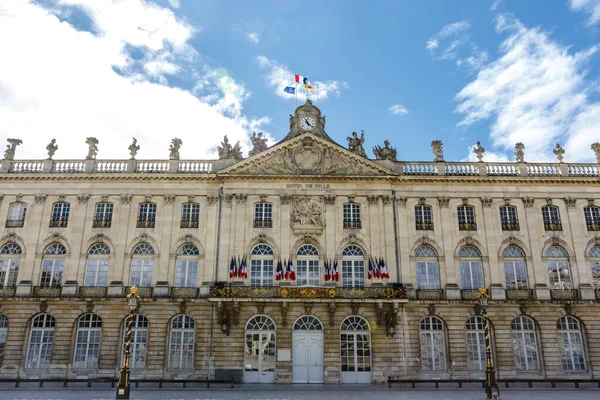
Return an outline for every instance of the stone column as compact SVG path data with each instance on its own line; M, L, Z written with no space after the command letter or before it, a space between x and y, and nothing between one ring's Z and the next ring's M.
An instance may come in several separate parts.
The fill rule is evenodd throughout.
M533 280L530 280L530 287L535 289L535 295L537 300L550 300L550 292L548 286L547 269L542 260L541 255L543 245L541 242L544 236L542 215L538 202L537 206L535 199L526 196L523 200L525 208L525 223L522 228L526 227L526 235L531 253L532 265L528 264L527 266L529 278L533 276Z
M218 212L218 197L215 195L210 195L205 197L200 197L200 218L199 222L200 226L203 231L200 237L203 241L205 256L203 262L204 267L201 274L199 274L199 282L204 286L210 286L214 280L215 272L215 261L216 239Z
M17 291L17 295L27 296L30 294L31 286L38 286L40 282L41 268L41 255L43 251L42 244L47 235L48 229L49 218L51 211L46 200L47 194L39 194L34 196L24 196L23 201L27 203L27 208L24 226L20 232L15 232L24 239L26 256L21 261L18 279L19 282L26 281L21 284L20 282Z
M397 212L397 229L399 252L399 257L401 276L401 281L404 286L414 291L416 279L413 273L414 267L410 261L411 250L414 243L411 239L412 235L408 234L411 230L410 225L409 210L414 209L414 205L407 205L407 197L398 197L396 202Z
M443 254L440 254L440 276L444 271L446 279L445 294L447 299L461 299L460 289L457 283L458 281L454 256L454 252L456 244L453 239L455 236L453 233L457 228L457 219L454 211L461 200L457 199L448 201L446 206L440 201L442 241L441 243ZM458 235L456 237L458 240Z
M71 237L71 251L69 263L69 267L65 272L65 283L68 281L74 282L75 286L82 286L84 281L85 269L87 250L84 246L89 238L84 237L84 233L89 231L87 224L94 218L85 218L88 214L88 206L90 195L83 193L74 198L70 198L66 200L71 204L71 211L68 223L68 231Z
M491 288L491 295L493 299L504 300L506 297L504 285L504 278L503 267L498 259L498 251L502 238L499 233L503 231L500 223L498 210L502 203L493 202L491 198L481 198L481 203L483 207L483 211L482 226L477 227L482 232L486 239L486 251L488 255L487 264L484 259L484 268L487 272L485 277L487 286Z
M579 288L582 300L595 300L595 292L592 283L592 274L590 266L586 261L585 252L589 238L583 233L587 231L587 226L584 215L579 211L581 208L577 206L577 200L574 198L564 198L567 209L565 222L563 229L568 228L571 234L574 256L570 258L572 279L573 279L573 288Z
M383 211L382 215L384 220L384 234L385 238L384 242L384 250L382 254L384 258L387 269L390 276L389 283L395 283L400 281L397 272L398 270L396 260L396 247L394 227L393 203L391 195L386 195L382 197L383 203Z
M169 276L169 267L171 259L171 252L177 238L171 237L177 221L174 204L176 198L176 194L165 194L162 199L156 198L157 206L157 219L154 231L157 242L158 242L160 258L155 266L154 276L154 282L159 284L155 285L159 291L162 290L161 295L168 295L168 286L174 282L174 276ZM167 293L163 293L166 289Z
M285 194L280 194L278 208L279 206L280 212L278 213L274 213L274 217L279 215L279 227L280 245L280 258L289 257L293 243L291 243L292 238L291 233L290 217L292 196ZM277 259L275 261L274 269L276 267ZM335 229L334 225L331 229Z
M334 195L328 194L324 195L325 211L325 222L324 243L327 253L320 255L325 259L331 261L336 257L337 244L336 239L341 236L336 233L343 231L341 220L337 216L339 212L341 201ZM323 265L322 260L320 265ZM366 220L365 223L364 229L366 225Z

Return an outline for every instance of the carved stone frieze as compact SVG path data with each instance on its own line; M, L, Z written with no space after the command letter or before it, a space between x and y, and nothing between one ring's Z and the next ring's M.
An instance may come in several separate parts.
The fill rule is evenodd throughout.
M359 313L360 304L355 302L351 302L350 305L352 312L352 314L356 315L360 314Z
M305 314L307 315L311 315L312 313L313 304L309 302L305 302L304 305Z
M324 201L322 196L293 196L292 201L291 217L290 220L292 228L322 228L325 226L324 213Z
M469 201L469 199L465 197L464 197L460 200L462 200L462 204L464 205L468 205Z
M87 203L90 197L90 194L85 193L77 195L78 202L81 204L83 204Z
M355 202L355 195L352 194L347 196L348 200L348 202Z
M503 198L505 205L508 206L510 205L511 199L508 197L504 197L506 198Z
M217 202L219 197L216 195L207 195L207 200L208 204L213 204Z
M233 200L235 196L234 194L225 194L224 197L225 202L230 204Z
M526 208L530 208L533 207L534 203L534 198L529 197L525 197L523 198L522 199L523 203Z
M565 203L568 208L575 208L577 199L575 198L568 197L564 199Z
M165 204L170 204L174 202L176 198L176 195L172 194L166 194L163 196Z
M439 198L438 196L438 202L440 207L443 208L448 207L449 203L449 197L444 196L440 196Z
M290 203L292 200L292 196L285 194L281 195L280 194L280 198L281 204L290 204Z
M388 205L391 204L392 200L392 196L388 195L385 195L381 196L384 205Z
M369 195L365 198L367 198L367 203L370 205L376 205L378 202L379 196L375 195Z
M492 198L487 197L483 197L480 199L483 206L484 207L491 207L492 202Z
M120 199L121 203L128 204L131 202L133 197L132 194L124 194L120 196Z
M324 198L325 204L334 204L335 202L336 196L334 195L325 195Z
M267 195L263 194L259 195L260 202L264 202L263 203L267 201Z
M41 204L45 202L47 197L47 195L45 194L36 194L38 195L34 195L34 199L35 203Z
M397 204L400 206L406 206L407 198L405 197L398 197L397 200Z
M239 204L244 204L246 202L247 198L247 194L238 194L240 193L236 194L236 202Z

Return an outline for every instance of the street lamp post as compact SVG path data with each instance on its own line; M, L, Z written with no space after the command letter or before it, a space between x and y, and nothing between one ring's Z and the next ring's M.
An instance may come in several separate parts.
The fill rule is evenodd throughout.
M479 292L476 298L479 302L482 317L484 321L484 331L486 351L486 364L487 362L486 373L485 390L487 399L499 399L500 397L498 384L496 378L496 374L491 354L491 347L489 333L489 321L487 311L489 295L484 287L478 289Z
M134 313L137 309L139 305L138 287L134 286L130 288L130 292L127 296L127 305L129 312L127 324L127 331L125 343L125 354L121 371L117 387L116 399L130 399L130 372L129 363L131 339L134 317Z

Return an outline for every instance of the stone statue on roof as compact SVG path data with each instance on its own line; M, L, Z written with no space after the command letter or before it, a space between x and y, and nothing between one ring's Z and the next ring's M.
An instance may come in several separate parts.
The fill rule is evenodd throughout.
M396 156L397 158L397 150L391 147L389 141L385 139L383 148L377 145L373 147L373 152L377 160L384 160L397 161Z
M227 135L225 135L221 146L217 146L218 154L220 159L243 159L239 140L233 147L229 142Z
M366 158L366 154L364 148L363 149L364 139L364 131L365 130L361 131L361 136L359 139L356 132L353 132L351 137L347 137L348 143L348 149L352 152L358 155Z

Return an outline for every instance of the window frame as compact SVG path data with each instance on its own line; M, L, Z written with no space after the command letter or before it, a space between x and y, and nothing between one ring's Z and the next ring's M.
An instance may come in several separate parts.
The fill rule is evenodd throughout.
M348 289L364 289L366 286L367 262L364 250L359 246L351 244L344 247L341 254L341 267L342 287Z
M9 321L7 316L1 313L0 314L0 368L3 366L5 349L7 340L8 332Z
M539 349L539 341L535 319L525 315L520 315L511 321L511 336L513 340L513 348L515 363L515 369L518 371L540 371L541 367ZM531 327L524 328L524 321L530 322ZM519 360L521 356L524 363L524 368L519 368L521 361ZM533 350L535 350L535 360L530 354L529 350ZM530 359L535 362L534 368L531 368ZM518 329L515 329L515 322L518 321ZM523 349L523 353L519 354L516 352ZM518 342L520 343L520 347L516 347ZM532 344L535 344L535 349L532 348Z
M444 320L436 316L428 316L420 320L419 324L420 352L421 370L429 372L447 371L448 367L447 363L446 334L446 329ZM426 354L426 350L431 350L431 354ZM441 351L440 353L436 353L436 350ZM441 343L438 342L441 337ZM426 362L427 359L431 362ZM425 324L425 330L423 327ZM430 366L430 368L425 366Z
M487 364L487 360L485 338L485 319L478 314L467 319L465 327L467 350L467 363L469 371L485 371ZM489 327L490 343L491 346L491 327ZM477 349L477 354L472 353Z
M417 205L414 207L415 217L415 226L416 230L434 230L432 215L432 207L428 205Z
M40 282L40 287L62 287L62 281L64 277L65 264L67 252L67 250L65 246L58 242L50 243L45 249L42 259L42 264ZM56 279L56 275L59 275L60 279Z
M136 370L140 371L145 369L145 364L147 357L148 338L149 330L149 321L143 314L134 314L130 347L129 361L131 370ZM125 347L127 339L128 323L129 317L125 317L123 321L124 326L121 357L123 361L125 357ZM138 357L143 356L142 366L138 366Z
M541 207L542 213L542 218L544 225L544 229L547 231L562 231L562 225L561 221L560 210L558 206L551 205L547 205Z
M143 202L139 203L136 227L139 228L154 228L155 226L157 214L157 204L153 202Z
M181 288L196 288L198 283L199 261L200 253L198 248L196 245L188 243L183 245L178 249L175 261L175 268L174 287ZM192 254L184 254L184 252L190 253L185 250L189 246L193 246Z
M507 290L529 289L529 279L526 259L525 254L522 249L517 246L512 245L507 247L503 250L502 259L504 271L505 286ZM521 252L522 256L517 257L507 256L507 248L513 247L517 249ZM517 269L522 266L525 279L525 284L517 278L519 277ZM507 276L507 268L510 268L509 272L513 274L512 276ZM512 278L509 286L509 278Z
M169 371L193 371L195 363L196 322L194 318L186 314L181 314L173 317L170 322L169 343L167 365ZM191 343L188 341L191 337ZM187 357L185 353L188 353Z
M39 314L31 319L31 323L25 363L25 369L33 369L40 370L49 368L52 356L53 342L55 334L55 330L56 320L51 314ZM36 342L31 342L34 338L34 332L39 332L39 337L36 337ZM41 318L42 326L34 326ZM39 346L36 350L32 345ZM31 356L35 357L33 360Z
M594 206L585 206L584 209L584 216L586 223L588 231L600 231L600 207Z
M7 218L5 225L5 227L10 228L18 228L24 226L24 222L27 214L27 208L28 204L21 201L10 203ZM13 212L14 207L18 205L18 208L16 212Z
M318 249L313 244L304 244L297 249L296 256L295 270L296 278L296 286L320 286L321 272L319 254ZM305 254L310 253L312 254Z
M9 242L3 245L0 249L0 288L16 287L18 274L20 267L20 263L23 252L20 244Z
M49 227L61 228L65 228L68 226L68 222L70 213L70 203L65 201L61 201L53 203L52 208L51 219L50 217Z
M441 290L441 273L439 263L439 259L437 251L432 246L426 245L421 245L415 249L415 267L416 289L419 290ZM419 255L419 248L430 248L435 256L430 254L424 255ZM418 277L425 277L425 281L421 281Z
M134 285L138 287L152 287L154 275L154 263L156 256L155 248L149 243L143 242L137 244L132 251L130 266L130 275L129 279L130 283L130 287ZM151 254L147 253L148 250L145 250L145 253L136 253L137 249L142 247L140 246L148 246L151 250ZM134 276L134 268L139 270L139 278ZM149 271L149 278L150 282L147 282L148 278L148 269Z
M562 352L561 362L563 371L568 372L584 372L588 370L586 355L585 343L581 321L573 316L565 315L557 320L558 341ZM575 358L576 351L574 348L573 344L574 342L580 346L579 350L581 354L578 361Z
M485 275L481 253L475 246L463 246L459 251L459 265L461 284L461 289L470 290L475 290L485 286ZM460 254L467 248L471 248L475 250L479 256L477 257ZM480 281L477 281L477 273L479 271ZM467 277L466 272L468 272L468 280Z
M551 246L546 250L545 257L545 261L548 274L548 281L551 289L573 289L574 285L568 252L560 246ZM559 249L565 255L555 256L550 254L552 249L556 248ZM564 280L565 271L568 276L568 280Z
M343 224L343 229L362 229L361 214L361 208L359 203L352 202L348 202L343 204L342 210Z
M467 230L469 231L473 230L477 230L476 218L475 211L475 207L467 204L464 204L457 207L457 212L458 226L459 230L463 231Z
M182 211L181 215L180 228L199 228L200 207L200 203L190 202L182 204Z
M270 287L274 286L275 260L273 248L269 245L265 243L259 243L252 248L250 259L250 287Z
M89 287L104 287L108 286L108 279L110 264L110 248L104 243L98 242L91 245L88 251L86 259L84 281L84 286ZM92 275L91 267L95 268L93 273L94 277L93 280L89 279L91 273ZM96 252L95 248L102 248L101 252ZM103 279L100 277L104 276Z
M112 219L114 211L114 204L110 202L99 202L95 204L93 224L92 228L110 228L112 224Z
M499 206L500 219L501 221L501 226L503 231L519 231L520 229L518 217L518 211L516 206L509 205Z
M96 314L92 313L87 313L78 318L77 323L77 327L75 343L73 355L73 361L72 368L79 370L93 370L98 368L98 363L100 352L102 325L102 318ZM79 342L85 334L85 342ZM78 357L83 357L83 360L77 361Z
M592 285L596 290L600 290L600 246L592 246L587 253L588 259L592 274Z
M254 204L254 215L253 228L272 228L273 222L273 204L266 202L258 202Z

